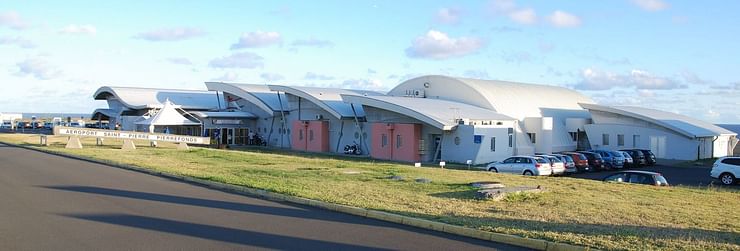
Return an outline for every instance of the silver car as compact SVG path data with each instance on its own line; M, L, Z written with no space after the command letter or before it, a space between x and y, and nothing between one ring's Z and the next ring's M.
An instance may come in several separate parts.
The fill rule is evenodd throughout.
M495 172L519 174L527 176L547 176L552 174L552 168L548 160L542 157L530 156L512 156L502 161L491 163L487 166L487 170Z

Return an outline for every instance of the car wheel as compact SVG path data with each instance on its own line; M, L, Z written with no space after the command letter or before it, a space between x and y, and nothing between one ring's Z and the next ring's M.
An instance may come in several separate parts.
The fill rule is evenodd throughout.
M720 175L719 179L722 184L727 185L731 185L735 183L735 178L732 174L728 173L724 173Z
M524 171L523 175L526 176L533 176L533 173L531 171L527 170L525 171Z
M492 167L487 170L493 172L498 173L498 170L494 167Z

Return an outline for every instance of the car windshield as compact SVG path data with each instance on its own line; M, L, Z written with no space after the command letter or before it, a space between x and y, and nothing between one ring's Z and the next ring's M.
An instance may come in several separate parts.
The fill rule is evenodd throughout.
M572 157L570 156L566 156L568 155L564 156L564 158L567 160L565 161L572 162L574 161Z
M539 163L549 163L548 161L543 158L535 158L538 164Z
M562 162L559 158L555 157L549 157L550 161L554 163L562 163Z
M654 177L656 181L657 185L662 186L667 186L669 185L666 179L661 175L655 175Z

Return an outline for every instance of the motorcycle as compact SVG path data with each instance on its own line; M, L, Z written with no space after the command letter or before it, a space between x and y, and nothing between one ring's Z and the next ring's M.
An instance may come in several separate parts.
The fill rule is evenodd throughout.
M349 154L360 155L362 154L361 150L359 146L356 142L352 142L354 143L352 144L345 145L344 150L344 154Z

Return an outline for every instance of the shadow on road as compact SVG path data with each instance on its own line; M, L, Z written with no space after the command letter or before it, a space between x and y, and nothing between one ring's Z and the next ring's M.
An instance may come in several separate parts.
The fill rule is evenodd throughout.
M61 215L68 217L84 220L150 230L194 237L238 244L256 246L266 248L285 250L303 250L307 249L318 250L386 250L379 248L317 240L288 236L257 232L231 228L184 222L148 217L123 214L75 214L71 215Z
M288 207L277 207L243 203L215 200L152 193L122 190L87 186L45 186L44 188L59 190L111 196L152 201L159 202L202 207L219 209L251 213L289 217L327 221L334 221L353 224L368 224L355 217L338 217L335 215L328 215L312 208L303 208L297 205ZM316 211L310 213L309 210Z

